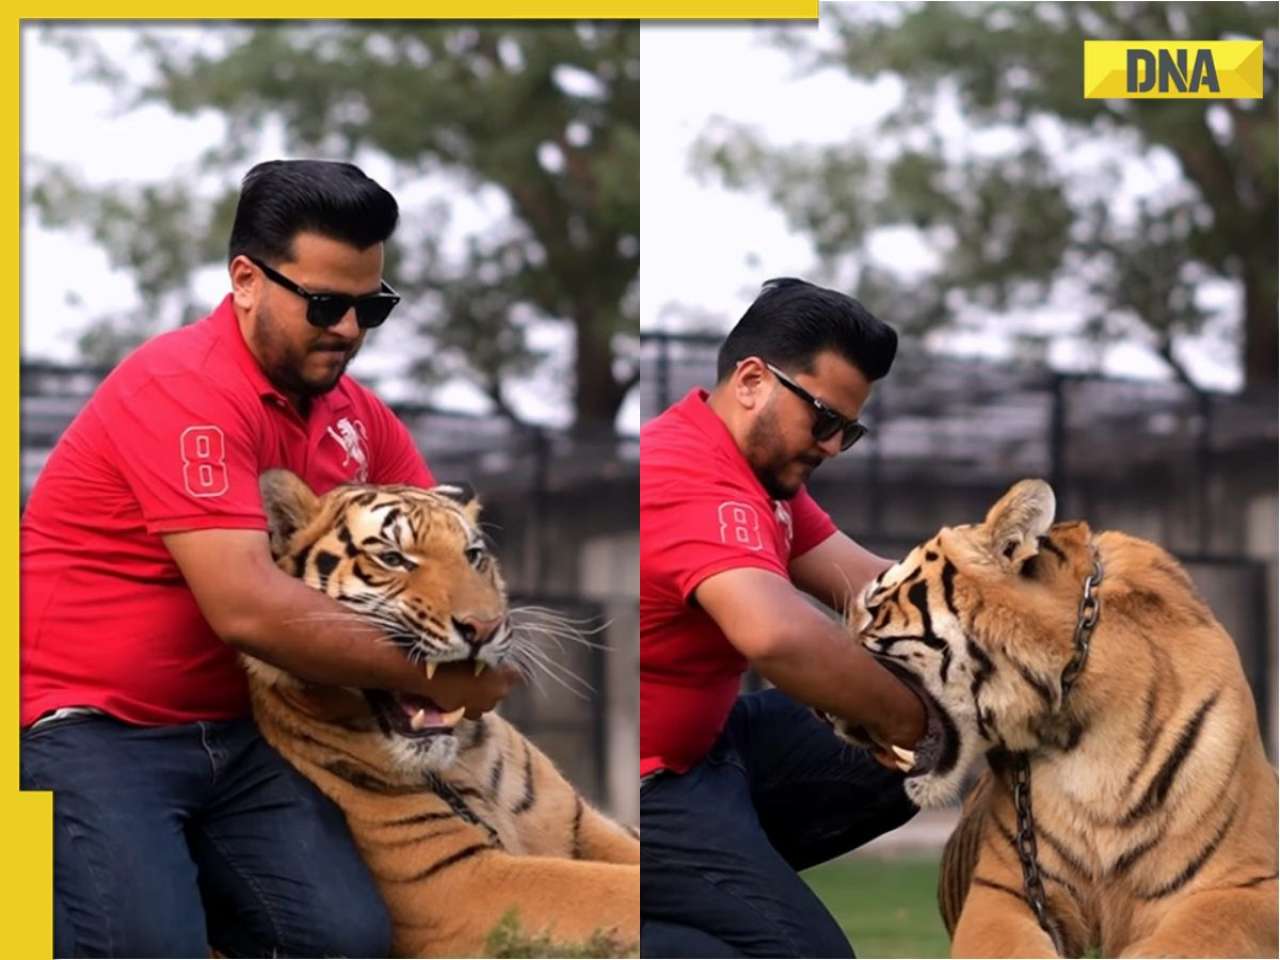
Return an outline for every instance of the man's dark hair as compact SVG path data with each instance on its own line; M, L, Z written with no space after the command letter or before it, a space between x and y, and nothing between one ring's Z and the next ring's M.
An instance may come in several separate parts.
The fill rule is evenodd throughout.
M897 334L891 327L879 320L853 297L794 278L778 278L766 281L761 292L721 345L718 356L717 381L724 381L744 358L756 356L787 372L811 372L815 355L825 351L833 351L855 367L871 382L888 374L897 350Z
M244 176L229 243L229 260L243 254L274 263L293 259L292 241L299 232L313 232L362 250L387 240L398 222L398 206L393 196L351 163L313 160L281 160L259 163Z

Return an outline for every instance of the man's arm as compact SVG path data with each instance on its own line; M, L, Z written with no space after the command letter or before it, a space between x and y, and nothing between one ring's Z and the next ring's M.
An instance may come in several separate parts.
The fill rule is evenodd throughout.
M867 584L884 570L893 565L893 561L876 555L865 549L842 532L838 531L790 562L788 571L794 584L836 611L844 613L851 607Z
M732 644L748 659L755 670L794 699L864 726L880 744L912 748L924 733L924 710L917 696L878 663L837 624L817 610L784 578L765 569L747 567L729 570L709 576L693 591L697 601L712 618Z
M470 716L489 710L509 691L515 675L505 669L487 670L477 678L464 668L443 665L431 680L377 629L365 624L345 606L276 568L270 556L267 533L253 530L213 529L167 534L163 539L193 593L206 621L224 642L308 682L327 685L397 690L428 697L447 711L465 705Z

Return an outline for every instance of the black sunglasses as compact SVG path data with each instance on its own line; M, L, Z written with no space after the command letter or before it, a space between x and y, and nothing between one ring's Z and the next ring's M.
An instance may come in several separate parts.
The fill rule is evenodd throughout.
M307 320L311 325L321 328L330 328L337 324L351 308L355 308L358 327L364 330L381 325L401 299L391 286L382 280L380 293L358 296L336 293L312 293L255 257L247 256L250 261L261 270L268 279L307 300Z
M777 377L782 384L814 408L816 416L812 426L812 437L819 443L824 442L839 432L841 436L840 451L846 451L868 432L868 428L857 420L849 420L818 399L771 364L766 362L765 366Z

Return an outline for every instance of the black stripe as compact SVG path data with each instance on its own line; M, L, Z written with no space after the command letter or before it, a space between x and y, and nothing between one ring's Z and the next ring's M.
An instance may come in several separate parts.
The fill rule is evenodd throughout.
M383 878L398 882L412 883L423 880L443 870L466 860L484 851L492 849L489 844L475 844L464 848L444 858L425 870L403 879L395 878Z
M1198 709L1184 727L1170 752L1158 772L1152 779L1143 797L1121 821L1121 825L1129 825L1159 808L1163 803L1181 766L1194 749L1201 731L1205 717L1218 698L1219 692L1215 691Z
M583 858L580 834L582 817L584 808L584 804L580 795L575 794L575 807L572 825L572 858L578 860Z
M339 539L344 545L344 552L347 557L356 557L360 552L359 548L355 545L351 534L348 528L344 525L337 528L336 533Z
M376 588L387 583L387 579L380 579L372 574L382 572L376 569L370 573L366 573L358 561L352 565L352 574L359 580L368 586Z
M499 751L496 761L491 768L488 780L490 793L492 798L496 800L504 768L504 755Z
M306 544L295 555L293 561L294 571L293 575L298 578L303 578L306 568L306 562L312 548L312 544Z
M1048 831L1039 823L1036 828L1038 837L1044 840L1047 844L1058 856L1061 860L1077 873L1091 880L1093 879L1092 871L1085 865L1075 852L1069 849L1064 842Z
M948 558L944 564L941 574L941 579L944 590L944 603L948 610L957 621L961 618L954 602L954 582L957 569Z
M1138 894L1141 899L1150 900L1159 899L1177 891L1190 882L1216 850L1224 838L1236 815L1238 808L1238 802L1232 809L1209 844L1196 855L1179 874L1163 886L1151 892Z
M976 663L970 688L976 717L980 733L984 739L990 740L990 734L982 711L979 705L978 697L982 688L994 674L994 665L991 659L974 643L972 639L966 636L966 651L971 660Z
M975 876L972 880L973 884L979 885L1004 892L1025 903L1025 898L1022 892L1003 884L981 877Z
M321 765L324 770L355 787L370 792L388 796L417 794L423 792L421 787L394 784L374 776L345 761L339 760L331 760Z
M492 843L499 843L498 833L490 824L479 817L470 807L463 798L462 791L451 786L435 776L430 776L427 782L427 787L443 800L458 817L471 824L480 827L486 831ZM478 795L476 791L472 790L471 795Z
M1159 834L1131 848L1121 855L1116 861L1111 870L1111 878L1116 879L1121 877L1131 869L1134 863L1155 846L1161 838Z
M456 814L451 811L433 811L428 813L418 814L386 822L382 827L391 827L408 825L454 818Z
M1163 672L1154 669L1144 698L1144 715L1138 733L1138 743L1141 749L1138 761L1129 774L1126 781L1126 792L1131 789L1139 776L1145 769L1154 754L1152 736L1156 705L1159 698L1160 684L1158 678ZM1148 638L1148 647L1152 646Z
M1078 901L1081 899L1078 889L1069 881L1061 875L1045 867L1041 861L1039 868L1041 876L1046 880L1056 883L1065 889L1072 897Z
M1255 878L1241 883L1232 885L1233 887L1244 888L1255 886L1267 881L1277 879L1277 873L1273 873Z
M524 745L525 749L524 782L524 796L512 811L515 814L522 814L532 807L535 801L532 765L532 752L527 740Z
M918 609L921 620L924 637L935 637L932 625L932 620L928 602L928 587L926 583L921 582L913 585L907 592L907 601Z
M423 843L456 833L464 827L454 825L421 834L416 834L407 838L385 839L374 837L364 837L364 841L385 850L416 846Z
M1035 674L1027 667L1019 661L1014 660L1014 666L1026 682L1031 686L1047 705L1053 706L1053 695L1051 687L1043 678Z
M315 565L319 578L320 589L326 589L328 580L341 559L336 555L323 550L318 552L315 557Z

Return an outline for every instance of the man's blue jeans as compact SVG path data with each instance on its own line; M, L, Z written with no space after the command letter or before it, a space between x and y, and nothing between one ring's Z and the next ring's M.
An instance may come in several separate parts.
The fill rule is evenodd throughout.
M840 855L908 821L917 811L902 789L903 776L878 765L866 751L844 744L808 710L775 689L739 697L717 742L703 761L681 776L664 772L646 781L641 790L642 884L641 952L643 957L853 957L852 947L836 922L796 872Z
M53 721L21 735L21 788L54 791L54 956L208 957L210 946L229 956L388 956L391 936L389 916L355 847L340 810L263 741L250 720L147 728L128 725L100 714Z

